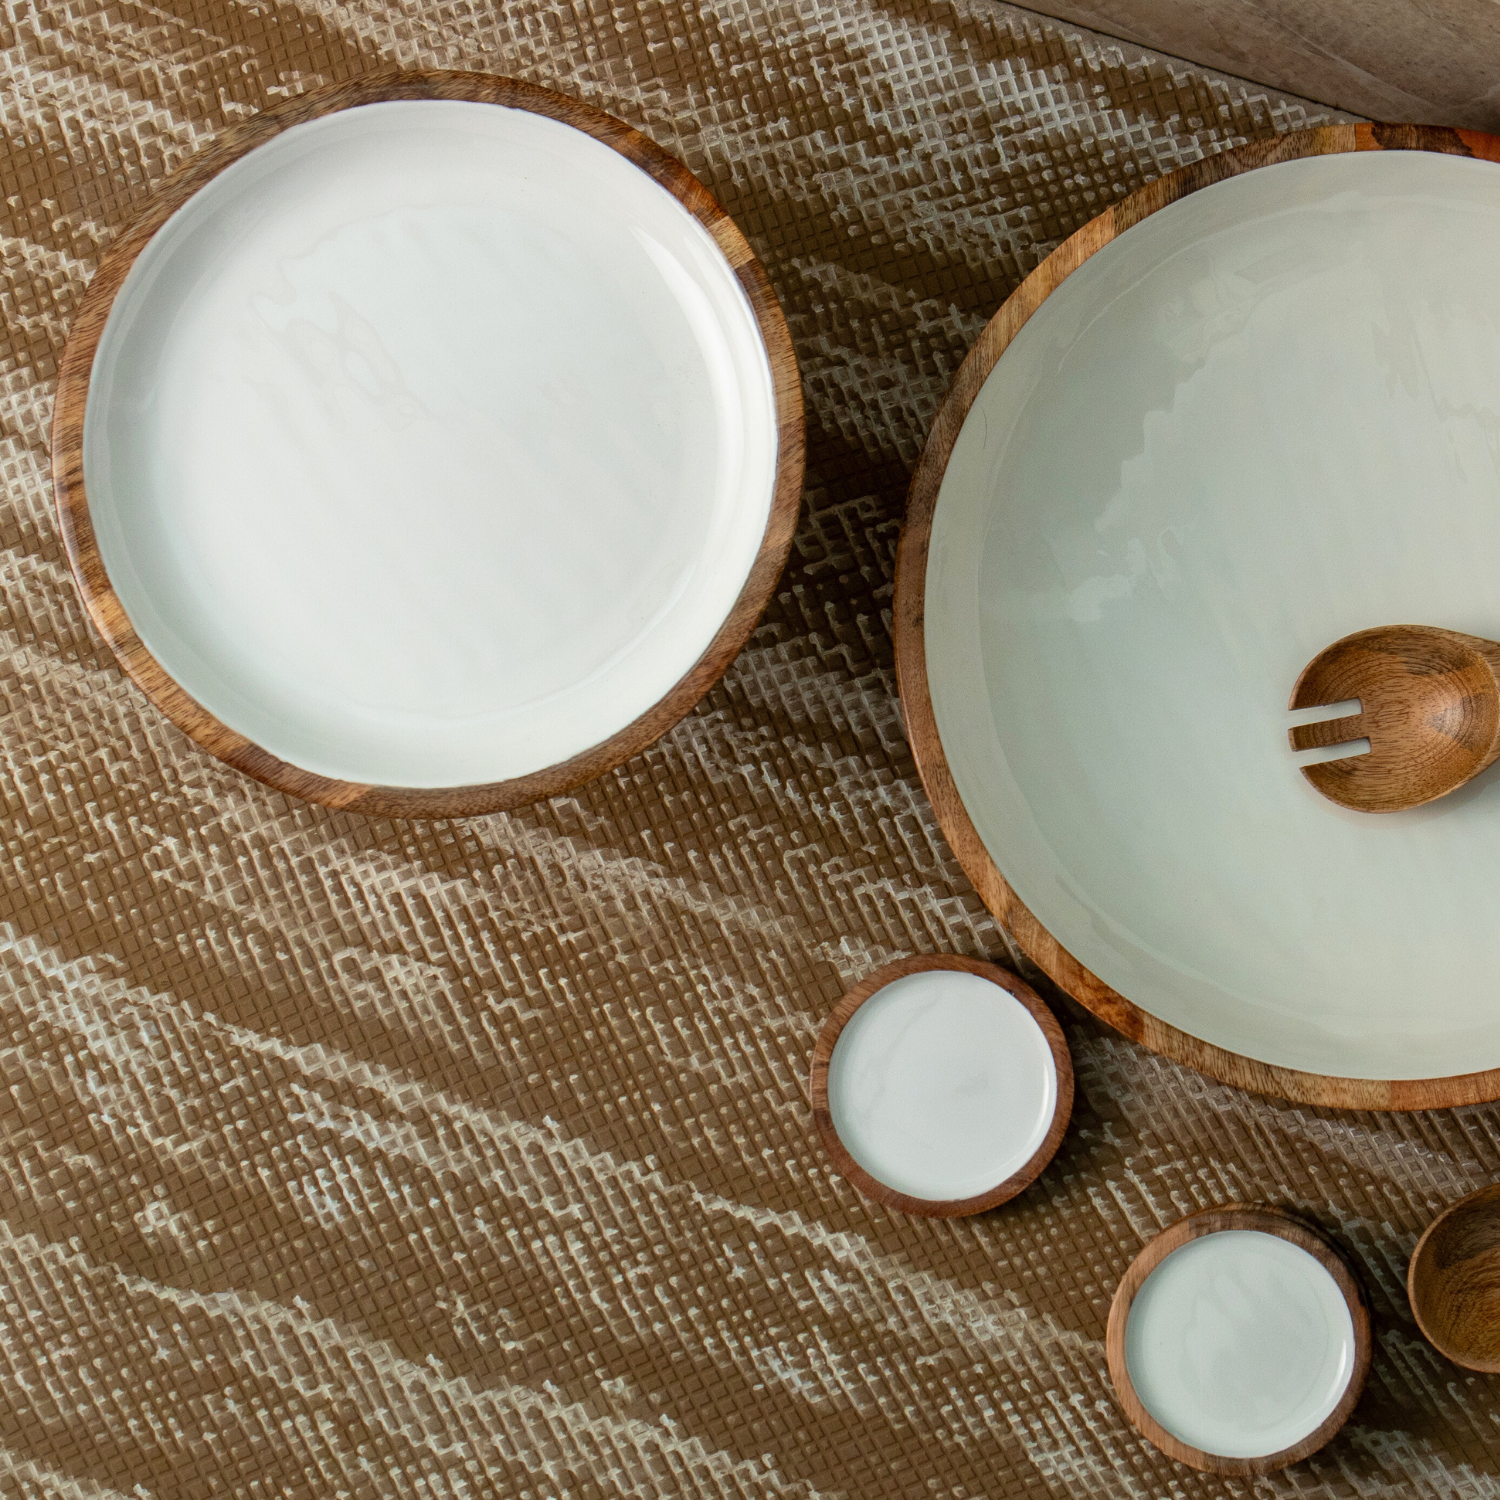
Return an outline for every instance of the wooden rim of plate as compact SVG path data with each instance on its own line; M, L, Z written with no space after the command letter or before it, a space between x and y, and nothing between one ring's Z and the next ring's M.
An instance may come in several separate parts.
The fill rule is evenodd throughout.
M1279 1470L1306 1457L1325 1445L1347 1420L1363 1390L1372 1354L1369 1310L1362 1287L1342 1253L1321 1232L1288 1211L1266 1205L1230 1204L1193 1213L1162 1231L1141 1250L1118 1285L1110 1309L1106 1339L1107 1364L1120 1403L1132 1424L1165 1454L1198 1470L1226 1476L1253 1477ZM1303 1249L1330 1273L1348 1306L1354 1330L1354 1365L1342 1398L1322 1424L1301 1441L1274 1454L1244 1459L1210 1454L1181 1441L1163 1428L1143 1405L1131 1381L1125 1359L1125 1334L1131 1306L1147 1278L1172 1252L1205 1235L1232 1230L1254 1230L1281 1238Z
M88 614L130 677L173 723L209 753L264 784L307 801L375 816L432 818L476 815L515 808L561 794L614 768L652 744L692 710L734 661L769 602L788 556L800 509L805 443L801 384L789 330L765 272L736 225L697 178L678 160L638 131L591 105L516 79L462 71L389 69L295 97L227 130L164 182L104 256L80 303L62 357L52 431L52 470L58 515L68 557ZM141 641L108 578L93 530L83 475L83 427L94 356L114 300L138 256L169 217L232 163L291 127L360 105L406 100L456 100L508 106L562 122L606 144L668 191L704 226L730 265L752 309L770 366L777 426L776 469L767 525L745 584L710 643L694 665L655 705L604 741L560 763L519 777L482 784L430 789L362 784L316 774L285 762L224 724L182 688Z
M919 1216L948 1218L977 1214L1005 1203L1028 1187L1052 1160L1068 1128L1075 1088L1070 1051L1059 1023L1043 999L1015 975L991 963L956 955L926 954L899 959L874 971L842 997L828 1016L813 1050L808 1087L815 1128L836 1169L863 1194L888 1207ZM828 1095L828 1073L835 1044L847 1023L866 1000L897 979L928 971L968 972L990 981L1015 998L1026 1009L1043 1033L1054 1063L1057 1086L1053 1117L1045 1138L1023 1166L988 1192L963 1199L941 1200L919 1198L896 1190L879 1181L855 1161L843 1144L833 1124Z
M1370 150L1420 150L1500 162L1500 137L1471 131L1421 126L1359 124L1322 127L1226 150L1154 181L1114 205L1063 242L1026 278L989 322L961 366L936 416L913 476L897 554L893 629L899 690L911 750L944 835L984 903L1029 957L1064 991L1128 1038L1226 1084L1289 1101L1351 1109L1418 1109L1450 1107L1500 1098L1500 1069L1423 1080L1378 1080L1327 1075L1264 1063L1199 1039L1151 1014L1096 976L1060 944L1022 903L983 843L960 797L939 737L929 687L924 626L927 561L936 503L947 466L969 410L1004 351L1047 296L1086 260L1129 228L1195 191L1258 168L1295 159Z

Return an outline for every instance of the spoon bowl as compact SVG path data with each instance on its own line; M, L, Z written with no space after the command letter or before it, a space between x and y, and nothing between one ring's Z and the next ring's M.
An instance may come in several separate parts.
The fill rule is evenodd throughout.
M1295 710L1359 699L1359 713L1292 728L1288 734L1294 751L1342 745L1366 739L1370 749L1300 768L1310 783L1332 801L1357 811L1392 812L1422 805L1460 787L1500 757L1500 645L1481 638L1431 626L1397 625L1360 631L1335 642L1312 659L1297 681L1289 706Z
M1434 1220L1418 1242L1408 1269L1408 1294L1419 1329L1438 1351L1465 1368L1487 1373L1500 1373L1500 1183L1483 1188L1455 1203Z

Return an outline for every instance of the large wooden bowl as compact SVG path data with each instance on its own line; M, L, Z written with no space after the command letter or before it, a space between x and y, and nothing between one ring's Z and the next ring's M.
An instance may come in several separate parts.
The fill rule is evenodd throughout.
M333 807L386 816L412 817L471 815L522 805L566 791L630 759L682 719L720 677L754 628L778 581L789 550L800 506L804 453L801 388L788 330L763 268L735 225L703 186L683 165L642 134L590 105L517 80L464 72L388 71L305 94L228 129L155 192L145 209L115 240L87 289L65 347L53 429L53 474L61 528L73 570L89 614L131 678L146 696L194 741L235 768L279 790ZM574 261L547 260L557 247L559 235L548 229L553 238L539 251L537 244L523 239L527 231L517 231L530 259L525 265L541 266L560 300L555 305L569 311L570 299L566 271L549 272L549 265L585 265L591 272L599 270L604 287L612 284L608 278L621 282L612 299L599 291L594 301L609 311L619 306L621 327L634 306L632 288L639 284L620 268L625 262L606 258L613 253L596 247L615 243L598 237L591 246L587 236L600 233L609 200L605 191L636 195L631 201L649 204L643 211L656 214L688 248L683 253L700 257L690 264L709 266L720 301L716 306L729 308L722 316L730 319L742 350L764 348L761 354L742 355L754 378L737 388L754 392L755 411L760 414L754 436L762 445L756 449L757 481L754 518L735 522L733 564L724 566L724 583L715 590L708 605L698 603L692 631L683 631L675 637L658 627L662 614L653 615L642 605L638 616L622 602L614 608L624 630L638 628L630 622L638 618L647 622L640 630L655 630L666 641L649 682L639 678L619 689L620 708L611 718L602 709L591 710L579 684L588 686L601 678L608 665L607 652L633 650L632 637L620 636L628 643L617 650L612 637L596 650L606 667L592 666L582 647L575 656L586 664L562 685L579 707L574 720L583 727L556 753L539 748L548 742L532 741L538 747L529 761L527 747L511 753L504 767L498 756L494 762L501 775L484 774L489 768L477 752L472 758L480 774L444 779L445 770L437 769L432 776L414 774L409 785L404 777L350 774L332 749L321 766L313 750L302 758L282 746L279 754L256 740L274 740L276 697L272 691L261 695L271 705L258 720L240 718L224 706L251 693L237 684L224 690L213 709L204 700L220 690L223 674L217 679L208 667L201 674L204 683L197 696L182 683L191 679L181 666L170 671L163 658L188 660L201 643L161 626L153 636L143 623L144 615L134 620L106 566L109 535L101 529L100 501L93 508L86 482L87 452L85 413L89 410L91 375L95 375L97 357L108 342L106 325L123 292L138 299L129 306L138 308L140 288L158 275L159 259L149 262L147 271L127 286L132 271L155 237L187 205L190 212L199 208L191 201L210 188L224 200L223 173L237 171L236 183L255 182L254 172L265 172L265 153L253 163L244 161L258 147L283 148L279 137L300 127L302 145L285 147L279 161L291 151L306 151L309 129L322 131L326 139L330 128L351 129L353 117L343 113L363 106L399 106L407 101L424 101L423 109L448 107L428 105L425 101L461 101L465 105L503 106L493 112L494 119L473 128L476 139L489 129L529 132L526 148L543 164L563 156L549 157L551 150L575 153L567 159L586 158L603 183L598 197L574 195L567 210L579 223L578 238L563 242L560 253L574 254ZM418 342L403 352L415 363L388 360L383 374L378 348L371 354L368 317L356 312L348 334L342 321L328 337L354 345L346 353L355 384L362 381L391 406L391 423L418 420L433 409L401 392L418 388L402 384L419 364L430 386L440 386L443 379L456 386L458 377L449 377L442 368L446 338L467 337L472 368L499 381L507 378L521 382L513 388L526 394L527 363L538 364L537 355L545 353L551 360L530 388L544 392L537 400L552 400L554 411L567 411L576 397L565 381L556 390L543 384L549 373L563 372L564 377L579 361L592 361L597 375L591 391L604 391L603 400L611 389L621 393L620 412L625 413L594 429L605 432L608 440L598 439L598 450L606 455L648 450L657 429L679 422L674 432L691 430L686 417L680 417L669 408L672 402L651 406L640 391L645 381L636 381L634 351L656 351L660 324L642 327L633 347L630 340L613 327L597 332L609 332L608 358L600 352L600 340L590 338L586 328L569 326L565 340L551 340L544 324L529 347L495 346L476 333L467 311L448 307L446 321L416 324L431 333L428 344ZM461 638L468 618L465 601L486 602L485 555L501 556L507 534L500 521L489 532L490 555L472 538L466 546L459 526L450 528L451 545L459 572L467 569L469 592L450 590L444 583L440 556L435 567L428 567L419 607L441 612L452 622L450 638ZM258 577L279 572L284 562L291 578L300 553L306 551L308 531L285 503L266 524L265 554L256 568L245 568L247 594L257 586ZM468 492L477 495L466 514L488 525L495 517L486 505L505 506L505 486L518 468L508 472L504 461L487 465L482 458L469 466L480 482ZM617 591L622 597L638 584L642 598L660 595L668 601L660 609L673 609L685 590L709 588L689 575L687 582L674 583L675 574L659 586L648 575L655 555L632 562L632 573L617 580ZM332 513L317 517L324 555L338 556L350 541L364 545L357 493L345 497L342 522ZM388 684L380 678L382 658L374 658L359 667L369 688L359 710L372 716L387 714L391 722L410 710L397 691L386 691ZM475 651L489 651L488 661L499 664L506 653L525 654L534 645L551 646L560 636L543 621L528 638L526 631L492 632ZM610 479L607 464L590 465L592 452L575 462L566 445L548 451L563 453L571 465L565 472L584 477L573 487L561 482L548 491L543 503L567 508L574 496L585 493L591 474ZM435 503L447 504L456 490L445 485L440 472L420 472L412 490L414 519L409 524L418 529L424 525L423 511ZM673 333L682 348L694 348L693 338L701 338L702 318L713 315L697 286L689 286L683 304L682 327L690 333ZM477 452L489 452L483 446L497 421L503 424L509 408L493 400L463 418L470 425L462 431L473 437ZM379 584L362 584L355 564L347 565L352 578L340 585L367 610L372 627L378 629L388 622L380 613ZM398 528L392 528L395 545L388 545L388 538L381 539L387 587L415 575L412 556L403 553ZM272 589L264 604L267 619L281 608L283 620L295 612L309 591L298 594L299 580L281 580L278 597ZM592 566L601 574L609 574L610 551L597 528L584 536L591 523L587 518L571 522L582 546L593 540ZM657 490L652 490L650 464L657 462L655 449L650 449L631 474L645 475L645 479L633 478L629 498L647 507ZM283 306L290 305L292 283L284 280L259 298L270 306L269 318L275 320L289 316ZM510 168L521 195L551 190L532 166ZM405 237L408 248L413 235L421 235L409 223L390 216L374 221L378 227L369 233ZM624 538L646 536L645 530L637 526L634 512L619 507L608 518ZM402 668L419 685L429 665L436 671L445 668L442 662L414 653ZM253 214L237 209L230 199L230 211L216 209L225 226L215 226L214 234L231 238L235 212L241 212L247 230L256 227ZM267 399L294 410L290 420L296 422L297 402L307 394L301 389L289 393L278 384ZM704 557L731 523L720 523L718 511L705 526ZM528 678L524 705L544 700L547 692L556 692L556 678L547 680L534 690ZM649 237L633 228L620 229L615 236L631 253ZM661 272L661 282L669 287L681 286L685 261L678 260ZM674 521L651 517L656 534L672 540L683 534ZM599 602L601 613L612 604L610 587L598 588L584 594L583 603ZM458 204L468 213L468 199L462 196L475 174L461 178L458 167L452 167ZM479 301L503 279L474 272ZM525 544L534 546L543 507L533 504L522 519L535 522ZM318 742L314 731L298 731L300 742L337 747L337 735L331 732ZM182 534L165 527L157 555L172 551ZM509 703L498 694L484 710L497 718L512 711ZM318 710L318 692L297 682L310 715ZM649 242L638 259L650 253L661 267L663 257L677 252ZM352 650L360 649L359 635L342 622L341 649L352 640ZM523 553L523 543L516 543L513 555L554 566L552 557ZM347 378L342 399L357 402L363 398ZM682 481L679 510L691 504L691 484ZM511 213L511 199L494 190L499 205L495 213ZM336 284L331 294L318 293L331 306L340 306L341 295ZM458 706L451 711L456 722L471 708L455 694ZM704 462L720 463L720 468L706 470L711 477L724 473L726 463L712 454ZM180 243L180 218L166 234L178 234L176 242L164 236L159 244ZM426 188L419 166L412 177L419 193ZM309 337L319 337L305 316L299 326ZM381 179L378 160L370 168L371 180L379 185ZM270 727L255 732L247 732L246 722L260 722ZM515 297L523 318L534 305ZM276 337L287 339L304 335L278 328ZM432 440L439 459L445 451L441 437ZM496 584L489 601L500 600L504 584ZM204 525L213 524L211 503L201 508L209 518ZM423 286L433 285L437 294L444 289L430 276ZM149 385L152 376L142 371L138 384ZM473 247L445 251L451 259ZM589 441L589 431L580 431L580 447ZM728 431L734 424L725 420L715 431ZM250 497L254 501L271 489L264 487ZM310 376L306 388L321 396ZM358 457L368 457L369 449L354 448ZM687 377L682 377L688 396L693 388ZM572 324L582 324L584 315L575 313ZM398 725L401 734L409 732L406 720ZM393 752L387 759L395 765L401 758ZM634 420L643 409L647 419L644 423ZM512 448L525 440L507 438ZM387 138L399 144L400 131ZM461 400L473 386L460 388ZM663 369L668 368L668 356L660 358ZM217 503L224 497L212 495L209 501ZM289 650L295 651L298 642L291 640ZM369 359L377 361L372 375ZM551 597L562 600L564 594L556 592ZM504 367L520 372L512 377ZM634 664L643 653L628 658ZM357 596L358 588L365 587L365 595ZM327 457L320 449L314 459ZM226 629L222 639L233 641ZM499 447L502 457L511 448ZM440 743L434 730L431 743ZM493 351L492 365L484 363ZM554 341L562 354L549 347ZM555 200L565 191L556 188ZM317 194L309 195L316 208ZM151 634L152 646L142 636ZM736 514L748 516L748 507ZM570 617L583 618L579 610ZM330 472L327 464L318 473ZM342 526L342 545L337 528Z
M1286 185L1289 204L1307 206L1319 173L1333 181L1337 159L1403 178L1421 200L1424 182L1444 174L1464 176L1467 187L1488 203L1500 198L1500 139L1467 131L1378 125L1335 125L1226 150L1144 187L1087 224L1039 265L990 321L957 376L938 414L912 481L897 561L894 635L903 714L922 779L944 832L981 897L1026 953L1056 984L1131 1039L1224 1082L1298 1102L1351 1108L1438 1108L1500 1097L1500 1037L1490 1017L1500 1013L1488 936L1500 869L1492 871L1498 784L1486 778L1430 809L1359 822L1362 815L1323 805L1301 783L1287 746L1287 700L1298 672L1315 651L1351 629L1416 618L1425 623L1489 634L1481 627L1492 617L1500 624L1490 541L1477 546L1463 524L1448 524L1441 485L1448 481L1442 464L1416 473L1410 512L1391 522L1391 499L1366 490L1339 470L1343 455L1356 446L1356 437L1333 447L1332 469L1315 477L1343 508L1342 529L1321 560L1312 582L1289 603L1272 597L1236 642L1241 644L1255 628L1283 632L1278 647L1286 658L1257 685L1255 772L1291 812L1266 817L1249 794L1234 805L1229 829L1205 825L1201 841L1275 833L1275 817L1301 821L1287 852L1266 879L1279 885L1277 908L1296 912L1295 922L1263 920L1252 899L1266 882L1250 890L1248 900L1222 899L1182 878L1180 909L1167 914L1192 941L1217 924L1217 935L1201 938L1253 948L1257 972L1274 976L1249 998L1265 1005L1259 1040L1240 1044L1236 1028L1210 1005L1195 1006L1169 991L1178 971L1157 982L1178 955L1133 939L1102 905L1092 905L1087 863L1044 870L1015 840L992 831L1003 825L997 815L987 842L975 813L976 795L1006 801L1003 827L1020 827L1036 807L1015 770L1016 794L1000 784L1013 772L1002 757L1017 740L1008 706L1022 700L1046 710L1049 692L1059 699L1056 734L1033 731L1024 746L1051 786L1071 785L1079 801L1065 834L1081 848L1091 836L1088 821L1119 748L1108 739L1117 726L1102 712L1092 717L1088 701L1072 679L1040 681L1047 669L1020 646L1008 655L1003 645L983 658L986 673L965 680L974 705L949 712L949 723L977 724L1002 750L982 761L972 739L951 744L938 732L944 704L959 702L958 688L934 690L932 642L941 619L982 621L986 608L1010 631L995 640L1033 640L1012 623L1021 610L1055 608L1041 593L1056 581L1070 620L1099 616L1139 583L1165 592L1172 582L1173 548L1183 540L1178 511L1160 520L1158 532L1120 534L1141 537L1147 551L1159 542L1167 549L1131 572L1113 552L1105 563L1090 561L1104 545L1103 504L1112 483L1122 488L1145 479L1125 472L1119 455L1137 451L1150 463L1153 435L1136 425L1121 440L1126 446L1098 450L1115 464L1099 463L1099 499L1068 513L1075 529L1066 536L1042 530L1060 491L1031 480L1055 476L1035 458L1042 439L1027 439L1026 430L1057 433L1030 393L1045 387L1051 398L1068 401L1062 368L1091 393L1071 415L1066 434L1043 453L1087 443L1112 420L1098 365L1063 364L1111 299L1129 295L1129 275L1153 273L1139 264L1143 246L1166 242L1168 223L1199 226L1193 233L1218 234L1216 215L1231 209L1250 183L1264 200L1276 180ZM1036 595L982 593L988 575L969 559L984 546L979 521L938 546L933 538L945 481L992 495L988 522L998 555L1031 545ZM1268 262L1246 268L1233 286L1209 277L1184 294L1198 304L1166 310L1182 317L1146 330L1143 345L1155 338L1186 362L1209 354L1172 341L1200 337L1205 317L1253 317L1255 278L1277 277L1286 268ZM1234 681L1222 694L1209 669L1230 659L1222 655L1196 673L1183 669L1154 727L1140 727L1143 758L1153 754L1145 737L1154 732L1164 755L1191 729L1191 715L1216 712L1244 684ZM1276 426L1258 428L1255 392L1216 407L1205 401L1200 426L1252 433L1241 445L1250 468L1257 462L1256 443L1276 457L1287 434ZM1352 940L1336 921L1317 918L1341 880L1380 873L1382 903ZM1389 365L1370 376L1393 383L1393 399L1421 386L1424 330L1400 323L1400 309L1391 312ZM1407 439L1402 421L1387 413L1350 409L1350 431L1376 456ZM1277 993L1280 948L1324 955L1335 977L1309 992L1305 971L1280 970L1288 993ZM1472 1036L1459 1027L1431 1055L1444 1057L1442 1066L1427 1066L1428 1025L1445 1007L1473 1007ZM1152 830L1140 819L1133 835L1114 830L1111 856L1120 871L1154 858ZM1302 1024L1339 983L1337 964L1348 964L1351 993L1334 996L1345 1041ZM1318 360L1336 362L1340 351L1317 343L1309 329L1299 358L1313 371L1298 389L1317 389ZM1228 779L1246 765L1239 720L1225 732L1226 754L1217 773ZM1284 498L1274 486L1263 486L1222 524L1255 523L1261 497L1272 508ZM1376 550L1357 554L1364 565L1354 580L1340 576L1339 547L1363 541ZM951 590L935 596L935 577L961 580L978 601L950 609ZM1487 487L1464 515L1489 528L1500 512ZM1383 985L1381 1020L1362 1017L1359 984ZM1475 360L1486 361L1497 344L1481 321L1470 328ZM1216 774L1216 753L1185 764L1183 782ZM1486 406L1489 377L1469 383L1469 408ZM1287 528L1286 561L1289 575L1300 559L1294 525ZM1413 253L1411 271L1442 278L1446 270ZM1278 1015L1289 1033L1301 1026L1296 1044L1280 1047L1274 1033ZM1180 417L1175 395L1160 409L1160 424L1170 428ZM1036 826L1036 848L1058 834L1058 819ZM1292 452L1319 463L1318 433ZM1380 1059L1368 1066L1341 1065L1362 1047ZM1081 286L1103 289L1099 306L1080 306ZM1137 381L1137 368L1123 360L1117 373L1120 386ZM1224 601L1200 589L1196 606L1209 613ZM1455 297L1474 281L1468 270L1452 272ZM1177 851L1197 852L1191 830L1178 830ZM1102 651L1087 659L1101 694L1110 684L1098 674ZM1033 467L1008 470L1014 444ZM1066 592L1080 576L1094 591L1086 597ZM1211 330L1212 339L1240 336L1227 322ZM1434 851L1449 849L1453 839L1461 841L1456 864ZM1467 468L1455 483L1483 469L1483 461L1462 459ZM1406 352L1418 387L1403 387ZM1432 556L1418 566L1407 560L1425 545ZM1407 985L1404 962L1425 979ZM1144 348L1139 379L1153 378ZM1286 612L1308 612L1284 630ZM994 567L1018 570L1022 564L1002 558ZM1486 252L1476 243L1471 259L1480 266ZM1427 572L1407 579L1403 570L1426 566ZM1290 459L1277 471L1298 477ZM1306 797L1306 812L1286 800ZM1198 984L1201 967L1181 982ZM951 656L938 663L951 676ZM1032 908L1054 913L1050 923Z

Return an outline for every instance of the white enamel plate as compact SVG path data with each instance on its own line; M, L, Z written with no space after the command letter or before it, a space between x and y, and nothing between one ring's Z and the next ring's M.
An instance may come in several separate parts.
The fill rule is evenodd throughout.
M1414 812L1378 816L1341 810L1309 787L1288 744L1288 696L1302 668L1322 647L1364 626L1414 622L1500 637L1500 197L1500 165L1433 150L1356 151L1352 125L1277 148L1322 152L1245 171L1250 162L1201 164L1199 181L1144 190L1165 206L1116 210L1059 251L1041 287L1024 288L985 334L934 433L941 488L926 457L912 505L931 517L925 557L903 542L901 620L926 607L901 644L902 686L920 762L947 832L985 897L1051 975L1097 1012L1161 1050L1251 1088L1337 1105L1443 1105L1500 1094L1500 774Z
M1107 1351L1112 1376L1127 1413L1143 1432L1172 1456L1208 1471L1240 1475L1268 1472L1306 1456L1327 1441L1347 1417L1359 1396L1369 1361L1368 1313L1357 1284L1336 1250L1307 1226L1280 1211L1248 1206L1206 1211L1178 1222L1146 1247L1121 1282L1110 1314Z
M1071 1065L1065 1038L1044 1002L1022 981L991 964L950 955L926 955L896 961L869 976L834 1007L813 1054L810 1089L816 1127L836 1165L856 1186L882 1203L918 1214L948 1216L976 1213L1008 1200L1032 1181L1052 1157L1067 1125L1072 1097Z
M477 810L545 795L619 761L670 726L716 678L753 625L785 556L802 462L794 373L775 301L738 233L684 168L614 120L542 90L466 75L422 75L429 91L477 97L369 98L370 86L300 112L198 186L132 258L93 351L81 447L89 541L139 645L194 706L265 758L241 768L322 800L374 809L373 787L401 812Z

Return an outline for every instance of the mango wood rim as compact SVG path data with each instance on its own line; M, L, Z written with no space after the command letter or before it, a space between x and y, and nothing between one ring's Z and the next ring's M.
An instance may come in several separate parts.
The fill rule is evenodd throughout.
M839 1173L864 1194L883 1205L913 1215L944 1218L974 1215L1005 1203L1028 1187L1053 1159L1070 1121L1075 1086L1070 1052L1061 1027L1045 1001L1017 976L992 963L956 955L927 954L901 958L874 971L842 997L826 1019L812 1054L808 1088L815 1129ZM834 1046L847 1023L866 1000L896 979L928 971L966 972L991 981L1022 1004L1041 1028L1051 1053L1058 1081L1052 1122L1044 1139L1024 1165L997 1186L980 1195L958 1200L929 1200L902 1193L878 1181L854 1160L842 1143L833 1124L828 1098L828 1073Z
M637 755L685 716L721 677L753 631L783 571L800 511L805 439L801 383L789 331L768 277L739 229L695 176L674 157L638 131L591 105L516 79L461 71L388 69L292 98L226 130L157 188L141 213L108 248L82 299L62 356L52 431L52 474L62 538L87 612L129 676L172 723L216 757L268 786L311 802L376 816L433 818L476 815L514 808L564 793ZM570 125L613 149L676 197L702 223L726 257L749 301L770 363L778 431L776 474L766 530L744 586L721 626L697 662L657 704L603 742L565 761L524 776L483 784L434 789L371 785L322 776L285 762L225 725L181 688L140 640L108 578L93 530L83 476L82 443L88 386L97 346L116 295L140 252L173 213L230 164L292 126L367 103L429 99L463 100L519 108Z
M1418 1285L1418 1267L1429 1240L1449 1219L1479 1203L1500 1201L1500 1184L1489 1184L1451 1203L1432 1220L1419 1238L1408 1264L1407 1287L1409 1303L1420 1332L1439 1354L1462 1368L1485 1374L1500 1374L1500 1361L1477 1360L1455 1351L1452 1346L1435 1334L1423 1314L1425 1300Z
M1340 124L1255 142L1206 158L1150 183L1096 217L1059 246L1027 277L993 317L963 362L938 412L911 481L897 556L893 632L900 699L912 753L943 833L984 903L1032 961L1065 992L1126 1037L1226 1084L1298 1103L1353 1109L1441 1109L1500 1098L1500 1069L1424 1080L1378 1080L1328 1075L1273 1065L1218 1047L1157 1018L1101 980L1059 944L1021 901L989 853L962 803L938 734L930 696L924 630L927 560L933 520L942 480L967 413L1004 351L1048 295L1092 255L1143 219L1200 189L1263 166L1301 158L1366 150L1421 150L1500 162L1500 137L1470 131L1407 125Z
M1106 1338L1107 1363L1120 1403L1131 1423L1167 1455L1200 1471L1229 1476L1250 1477L1267 1474L1301 1460L1326 1444L1345 1422L1360 1398L1371 1361L1370 1315L1363 1288L1343 1255L1321 1232L1292 1213L1269 1205L1231 1204L1194 1213L1176 1222L1147 1243L1127 1270L1112 1299ZM1276 1453L1249 1459L1211 1454L1180 1441L1160 1425L1141 1402L1130 1379L1125 1356L1125 1333L1130 1310L1143 1282L1172 1252L1195 1239L1225 1230L1254 1230L1286 1240L1311 1254L1332 1275L1349 1309L1354 1330L1355 1355L1349 1382L1337 1406L1317 1429L1299 1442Z

